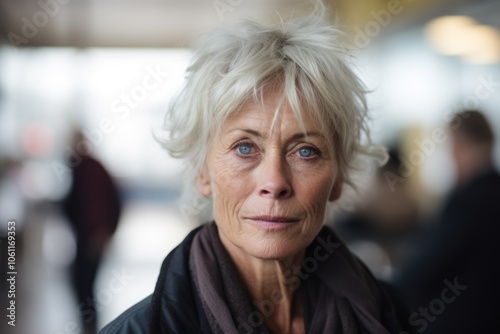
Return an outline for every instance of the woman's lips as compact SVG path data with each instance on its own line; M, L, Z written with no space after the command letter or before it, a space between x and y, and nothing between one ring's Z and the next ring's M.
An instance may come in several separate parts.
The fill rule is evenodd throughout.
M260 216L250 217L250 219L257 221L262 221L278 223L289 223L296 222L300 219L284 216L270 216L266 215L264 216Z
M284 229L288 228L291 224L296 223L300 221L300 219L292 217L282 216L257 216L253 217L248 218L259 226L268 230L277 230Z

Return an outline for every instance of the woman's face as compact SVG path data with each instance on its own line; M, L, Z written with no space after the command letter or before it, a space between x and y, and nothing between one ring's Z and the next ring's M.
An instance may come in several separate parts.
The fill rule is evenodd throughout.
M328 200L335 200L340 195L335 162L328 150L328 135L320 132L315 122L305 112L303 116L304 130L300 125L288 105L283 106L271 133L270 129L279 98L276 94L267 97L264 104L248 102L239 112L229 117L222 126L220 135L212 140L204 167L197 180L198 189L204 195L211 195L213 199L214 215L222 242L228 250L242 252L260 259L283 259L296 255L310 244L321 228Z

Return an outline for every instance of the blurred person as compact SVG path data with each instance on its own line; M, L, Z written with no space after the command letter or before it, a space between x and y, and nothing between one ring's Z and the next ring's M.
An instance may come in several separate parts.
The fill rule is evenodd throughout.
M482 113L474 110L467 110L456 114L448 125L451 139L453 160L457 171L456 187L448 196L437 218L436 226L418 257L410 263L397 280L399 286L406 292L415 312L410 315L410 322L419 332L432 333L500 333L500 307L498 303L500 296L500 267L498 260L500 253L497 244L497 239L500 234L498 211L500 201L500 176L493 165L493 155L494 135L490 125Z
M78 305L85 333L96 333L96 316L94 286L96 276L105 247L115 231L118 225L121 209L121 204L118 190L112 178L100 162L88 154L80 154L72 170L72 184L68 194L63 203L63 210L72 226L75 233L77 246L76 255L72 268L71 276L73 287L76 293ZM77 149L86 140L81 132L76 132L73 141L74 151L82 151Z
M416 238L420 234L419 227L420 214L416 200L411 194L408 188L408 182L402 182L403 178L400 174L399 170L401 163L398 151L393 149L389 153L389 159L387 163L376 171L373 180L357 206L352 210L341 212L336 216L331 225L347 244L368 266L378 278L388 280L391 276L405 261L412 252Z
M338 200L344 189L353 185L352 172L365 166L359 162L371 158L384 158L385 152L374 145L361 143L362 136L367 135L365 90L349 64L348 51L342 43L343 34L325 20L324 7L318 5L310 16L274 26L248 22L214 33L195 52L183 90L170 105L166 126L168 137L162 140L164 146L173 156L186 159L187 201L206 223L192 232L165 259L153 294L126 311L100 333L398 333L403 329L392 300L366 267L350 252L332 230L324 225L327 207ZM211 209L211 214L200 212L206 202Z

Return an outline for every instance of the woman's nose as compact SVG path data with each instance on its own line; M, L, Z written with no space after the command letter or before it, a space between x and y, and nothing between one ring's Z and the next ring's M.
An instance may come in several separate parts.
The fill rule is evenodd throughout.
M292 193L292 188L285 161L278 155L275 156L267 157L262 163L261 167L257 176L258 193L260 196L272 199L284 199L290 197Z

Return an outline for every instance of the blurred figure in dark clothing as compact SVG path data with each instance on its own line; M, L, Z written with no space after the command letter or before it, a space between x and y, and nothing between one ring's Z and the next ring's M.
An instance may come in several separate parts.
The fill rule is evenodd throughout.
M95 299L93 290L97 270L106 245L116 230L120 215L121 205L117 189L110 175L96 159L86 154L82 154L74 165L72 186L64 203L64 211L72 225L76 236L77 248L76 256L72 271L72 281L79 303L78 307L86 333L97 333L96 320ZM84 142L84 137L78 132L74 139L75 152Z
M354 211L341 213L333 225L335 230L348 245L350 249L366 263L378 279L388 280L396 269L407 260L408 255L412 252L419 226L419 211L417 203L408 190L408 182L402 182L403 179L398 170L401 163L398 151L393 149L389 153L389 161L376 172L374 181ZM393 182L395 178L399 182Z
M413 307L409 320L419 333L500 333L500 250L498 246L498 237L500 233L500 176L493 166L492 159L494 139L493 132L485 117L479 111L465 111L455 115L449 125L453 150L453 156L457 172L457 185L447 199L438 217L437 224L422 252L407 268L397 280L398 285L407 295Z

